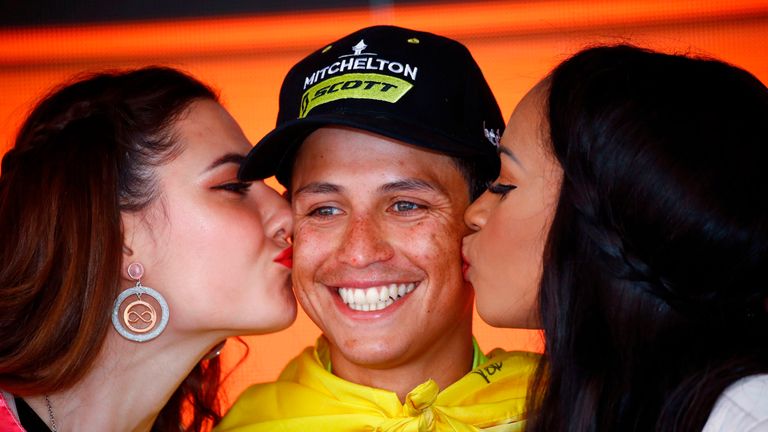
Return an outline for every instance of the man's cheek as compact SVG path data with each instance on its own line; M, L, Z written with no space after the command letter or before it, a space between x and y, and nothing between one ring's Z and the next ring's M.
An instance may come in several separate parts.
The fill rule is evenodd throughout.
M460 237L455 236L450 233L430 232L426 233L413 234L401 237L404 241L397 242L396 247L400 252L412 262L429 267L442 262L451 257L460 257L459 251L460 247Z
M293 254L294 260L294 267L299 266L307 267L313 265L322 259L321 257L329 255L332 242L328 235L311 228L301 228L294 233L294 250Z
M294 267L292 276L294 292L298 302L302 308L312 320L318 322L320 317L319 313L323 310L319 303L320 298L317 291L318 287L314 283L314 272L308 269Z

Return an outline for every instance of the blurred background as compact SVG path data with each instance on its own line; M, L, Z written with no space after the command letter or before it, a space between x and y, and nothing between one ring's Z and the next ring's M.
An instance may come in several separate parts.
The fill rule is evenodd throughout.
M374 24L390 24L437 33L462 41L476 57L507 118L520 98L556 64L577 50L592 44L626 42L665 51L716 57L745 68L768 84L768 0L715 1L537 0L499 1L348 0L222 0L108 1L0 0L0 154L10 147L18 127L33 103L53 86L81 72L159 64L184 69L221 91L223 103L238 121L251 141L256 142L273 127L277 111L277 96L284 73L303 56L356 29ZM231 372L226 385L230 403L247 384L275 379L283 365L316 339L320 332L302 312L293 327L275 334L242 338L245 343L229 342L222 355ZM497 347L513 350L542 350L542 338L537 332L492 329L476 318L475 333L484 351Z

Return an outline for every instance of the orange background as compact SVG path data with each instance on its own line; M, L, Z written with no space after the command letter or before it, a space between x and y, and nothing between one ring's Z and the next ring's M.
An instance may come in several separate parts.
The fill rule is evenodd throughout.
M599 42L628 42L670 52L680 52L714 56L745 68L768 83L768 0L716 1L681 1L657 0L641 1L533 0L525 1L465 2L438 3L318 12L269 14L248 16L95 25L5 29L0 30L0 154L8 148L19 125L32 103L50 87L82 71L159 64L183 68L221 91L222 101L242 126L247 136L255 142L272 128L277 109L277 96L284 73L306 54L343 35L366 25L391 24L438 33L462 41L472 51L498 98L505 116L509 116L520 97L555 65L579 48ZM320 332L302 313L290 329L271 335L246 337L250 354L229 378L227 388L231 401L247 384L274 379L287 361L315 339ZM540 334L529 331L492 329L476 318L475 331L480 344L485 350L498 346L510 349L541 350ZM228 364L236 363L246 351L242 345L230 341L223 355Z

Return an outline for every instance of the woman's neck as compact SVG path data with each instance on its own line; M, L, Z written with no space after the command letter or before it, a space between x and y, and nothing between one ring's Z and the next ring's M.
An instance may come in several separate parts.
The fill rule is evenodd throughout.
M139 432L149 431L159 413L171 396L204 354L216 342L202 343L198 340L179 342L172 345L163 342L161 338L151 342L139 344L122 339L115 335L109 335L101 353L86 376L71 388L48 395L58 432L117 430ZM49 424L49 410L43 395L26 399L30 406Z

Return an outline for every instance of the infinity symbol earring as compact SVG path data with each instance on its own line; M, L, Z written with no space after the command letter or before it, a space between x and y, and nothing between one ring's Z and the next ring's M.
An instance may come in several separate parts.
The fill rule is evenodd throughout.
M151 340L159 336L168 324L169 316L169 309L166 301L160 293L149 287L144 286L140 283L144 273L143 265L137 261L129 265L127 269L128 276L137 282L135 286L124 291L118 296L114 304L112 314L112 323L117 332L126 339L138 342L143 342ZM158 308L161 310L158 318Z

